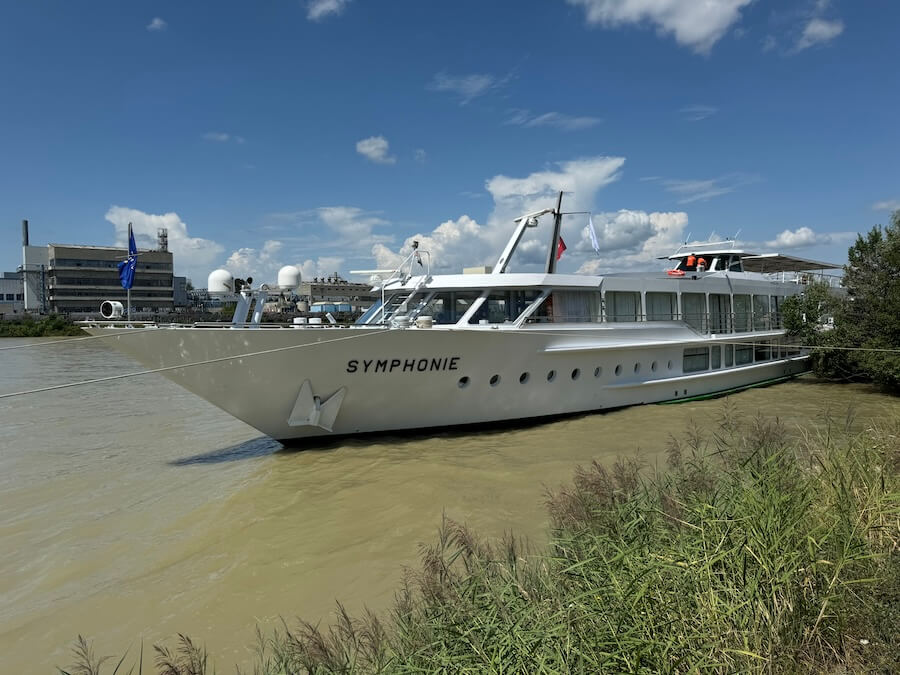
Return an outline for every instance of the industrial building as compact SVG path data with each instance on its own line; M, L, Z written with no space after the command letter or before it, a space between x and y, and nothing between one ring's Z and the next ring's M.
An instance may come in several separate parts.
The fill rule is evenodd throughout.
M377 293L373 293L371 284L350 282L341 278L336 273L326 278L315 278L310 281L305 280L301 281L299 292L300 302L307 305L301 311L314 311L317 302L319 308L324 304L340 304L341 308L336 311L349 311L355 313L360 313L369 307L380 297ZM333 309L319 311L335 311ZM346 310L348 304L350 309Z
M0 317L7 318L14 316L24 314L24 289L21 272L5 272L0 280Z
M124 248L94 246L51 244L44 246L31 246L29 240L28 222L23 220L23 264L21 268L25 311L39 313L63 313L70 314L97 313L100 305L105 300L118 300L125 304L127 292L121 286L117 265L128 256ZM134 312L165 312L174 310L173 254L167 250L167 233L161 227L158 250L139 250L135 277L131 292L131 305Z

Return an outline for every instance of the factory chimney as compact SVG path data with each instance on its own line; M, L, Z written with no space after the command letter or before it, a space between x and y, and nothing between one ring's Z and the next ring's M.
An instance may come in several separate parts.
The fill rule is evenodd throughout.
M28 220L23 218L22 223L22 246L29 246L29 237Z

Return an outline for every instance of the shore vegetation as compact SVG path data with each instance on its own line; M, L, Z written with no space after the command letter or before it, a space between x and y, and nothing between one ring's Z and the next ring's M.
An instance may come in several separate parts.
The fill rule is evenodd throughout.
M741 419L726 398L717 424L707 419L669 442L666 468L643 467L633 458L576 468L572 483L544 493L551 527L550 543L539 551L511 533L497 541L487 541L462 524L445 518L434 543L422 549L420 568L408 574L388 615L351 616L338 604L334 625L325 627L302 620L285 620L279 630L258 636L253 674L458 672L463 673L687 673L900 672L900 421L893 420L851 433L852 420L823 419L797 432L762 418ZM142 650L126 671L125 657L104 661L94 655L91 643L80 637L74 648L74 665L60 672L81 675L150 670L166 675L198 675L212 671L204 648L181 635L173 648L157 645L152 665Z
M0 321L0 337L44 337L85 335L84 331L66 317L58 314L53 314L48 316L37 318L27 315L21 319L6 320Z

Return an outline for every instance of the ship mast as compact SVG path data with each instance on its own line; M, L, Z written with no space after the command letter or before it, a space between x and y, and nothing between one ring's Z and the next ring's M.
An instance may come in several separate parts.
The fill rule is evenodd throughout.
M546 268L546 273L552 274L556 272L557 255L560 235L562 216L561 205L564 191L560 191L558 197L556 208L554 214L553 232L548 253Z

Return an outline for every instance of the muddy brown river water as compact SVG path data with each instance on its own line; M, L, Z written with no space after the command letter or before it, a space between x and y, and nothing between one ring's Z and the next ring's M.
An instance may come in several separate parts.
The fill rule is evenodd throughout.
M329 621L337 599L351 610L388 608L404 566L416 564L419 544L432 542L443 512L492 537L511 529L540 545L548 530L542 488L569 480L575 465L593 460L610 461L620 454L639 455L649 464L661 463L668 435L682 433L690 419L712 424L723 400L639 407L521 427L428 435L380 436L320 445L301 451L286 448L156 375L0 400L0 673L49 673L71 662L69 648L79 633L94 639L98 654L119 654L184 632L205 643L220 673L250 661L255 627L270 628L282 617ZM841 419L852 405L856 427L900 414L900 401L862 385L836 385L805 378L729 397L741 414L780 417L789 428L814 425L827 411ZM0 393L141 369L134 361L91 340L0 352ZM0 348L24 344L26 340L1 340Z

